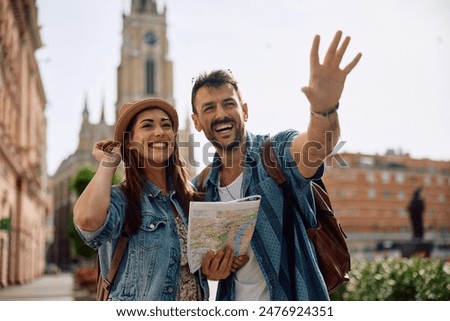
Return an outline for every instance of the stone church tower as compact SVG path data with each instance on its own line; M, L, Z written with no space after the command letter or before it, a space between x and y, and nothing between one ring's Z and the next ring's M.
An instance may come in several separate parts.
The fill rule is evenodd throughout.
M123 41L121 51L121 62L118 68L116 115L121 105L128 101L152 96L166 99L176 107L173 95L173 65L168 56L169 45L167 38L166 7L159 13L156 0L132 0L130 15L123 16ZM184 122L180 118L180 124L186 123L186 127L179 132L180 151L186 162L188 172L192 178L195 173L194 169L189 159L189 155L193 155L193 144L187 139L191 133L189 121Z
M174 104L173 91L173 67L172 63L168 58L168 43L166 33L166 8L160 14L157 9L156 1L137 0L133 0L130 14L123 17L123 41L121 51L121 62L118 68L117 101L116 109L119 109L122 104L131 100L154 96L163 98Z

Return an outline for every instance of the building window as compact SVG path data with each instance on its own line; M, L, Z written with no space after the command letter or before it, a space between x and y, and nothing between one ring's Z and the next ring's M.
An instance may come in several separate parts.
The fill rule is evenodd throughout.
M404 200L405 200L406 196L406 193L403 191L399 191L397 194L397 199L401 201Z
M373 167L375 163L374 158L369 156L363 156L365 157L361 157L359 160L360 165L364 167Z
M376 191L377 190L373 188L369 188L371 189L368 189L368 197L371 199L375 199L377 194Z
M146 92L148 95L152 95L155 94L154 73L155 75L154 64L154 63L152 59L148 59L146 63Z
M445 194L439 194L438 197L438 202L443 203L445 203Z
M390 176L389 172L382 172L382 179L384 183L389 183L390 180Z
M408 214L407 210L402 208L401 207L398 211L398 215L401 217L406 217Z
M375 174L376 173L370 172L366 174L366 179L368 183L373 184L376 182L376 178Z
M396 181L399 185L400 184L404 183L405 179L405 175L402 173L397 173L396 176Z
M383 198L386 199L390 199L391 195L391 191L387 190L384 190L383 193Z

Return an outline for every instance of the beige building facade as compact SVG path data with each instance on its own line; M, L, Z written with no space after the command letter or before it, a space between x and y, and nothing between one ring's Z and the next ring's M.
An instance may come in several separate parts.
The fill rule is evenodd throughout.
M51 211L47 183L46 156L46 119L45 114L46 98L35 54L36 50L42 46L37 19L38 11L34 0L1 0L0 5L0 287L27 282L43 274L45 269L45 254L48 246L52 239Z

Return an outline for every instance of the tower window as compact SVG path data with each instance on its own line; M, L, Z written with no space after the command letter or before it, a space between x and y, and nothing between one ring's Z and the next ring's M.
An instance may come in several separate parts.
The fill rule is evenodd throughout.
M148 59L146 63L146 92L148 95L152 95L155 93L154 76L155 72L154 71L154 63L152 59Z

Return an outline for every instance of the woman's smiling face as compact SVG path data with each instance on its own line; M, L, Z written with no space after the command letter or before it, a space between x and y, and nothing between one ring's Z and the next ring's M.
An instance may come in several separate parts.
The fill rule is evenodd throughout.
M159 167L166 164L166 162L170 157L174 151L175 145L175 139L176 135L173 129L172 123L168 115L163 110L156 108L151 108L141 112L136 116L132 131L131 139L129 149L136 149L140 160L145 162L144 166L149 165Z

